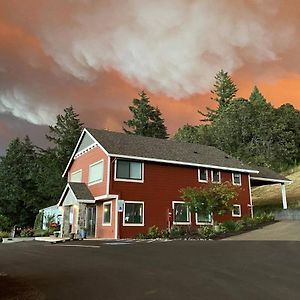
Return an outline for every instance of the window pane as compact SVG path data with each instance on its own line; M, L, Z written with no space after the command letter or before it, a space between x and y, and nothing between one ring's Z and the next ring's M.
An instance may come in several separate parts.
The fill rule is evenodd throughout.
M142 224L143 222L143 204L127 203L125 203L125 223L128 224Z
M207 175L207 169L201 168L200 169L200 180L207 181L208 180Z
M174 206L174 221L177 222L189 222L189 216L188 209L186 205L182 203L175 203Z
M218 171L213 170L213 179L212 177L213 180L211 181L215 182L219 182L220 180L220 172Z
M90 183L104 179L103 178L103 162L98 162L100 163L95 164L91 166L90 165L89 172L89 183Z
M71 182L82 182L82 171L77 171L79 172L76 172L72 174L71 175Z
M129 167L130 163L128 161L118 160L117 161L117 178L125 179L129 179L130 177L130 171L129 173L130 168Z
M108 223L108 225L111 221L111 204L104 204L103 207L104 207L103 222L104 223Z
M236 215L240 215L241 213L240 205L234 205L233 210L233 214Z
M241 174L239 173L234 173L234 183L237 184L241 184Z
M206 215L205 214L197 213L197 222L200 223L211 223L211 216L210 214Z
M130 178L133 179L142 179L141 172L142 174L141 169L141 163L137 162L130 162Z

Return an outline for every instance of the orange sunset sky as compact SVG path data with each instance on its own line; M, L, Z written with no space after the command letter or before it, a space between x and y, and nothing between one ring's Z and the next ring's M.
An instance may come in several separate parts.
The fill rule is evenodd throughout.
M122 122L130 117L128 106L139 90L146 89L153 105L159 106L171 135L185 123L198 124L200 117L197 111L213 105L209 93L214 82L214 75L221 69L228 71L239 88L238 96L247 98L255 84L275 107L288 102L300 109L300 1L294 0L223 0L217 1L201 0L115 0L79 1L63 0L43 0L11 1L0 0L0 154L4 152L10 140L17 136L29 135L36 144L44 145L47 125L55 123L55 116L67 106L73 105L86 126L121 131Z

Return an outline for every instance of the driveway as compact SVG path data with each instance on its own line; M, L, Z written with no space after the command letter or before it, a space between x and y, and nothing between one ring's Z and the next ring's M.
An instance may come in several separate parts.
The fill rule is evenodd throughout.
M230 237L223 240L236 240L236 241L240 240L248 241L252 240L259 241L300 241L300 221L282 221L275 223L256 230L239 235Z
M83 241L81 242L68 242L54 245L40 242L29 242L0 245L0 299L13 299L32 300L57 299L138 300L151 299L155 300L178 299L200 300L228 299L232 300L245 299L299 299L300 291L299 279L300 275L300 242L289 242L271 241L267 242L249 241L210 241L130 242Z

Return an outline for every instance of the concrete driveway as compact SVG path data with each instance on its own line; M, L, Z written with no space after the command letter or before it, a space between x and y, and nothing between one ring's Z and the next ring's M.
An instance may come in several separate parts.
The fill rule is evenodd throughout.
M300 241L300 221L282 221L275 223L256 230L239 235L230 237L223 240L245 240L252 241L250 240L265 241L272 241L270 240L279 241Z

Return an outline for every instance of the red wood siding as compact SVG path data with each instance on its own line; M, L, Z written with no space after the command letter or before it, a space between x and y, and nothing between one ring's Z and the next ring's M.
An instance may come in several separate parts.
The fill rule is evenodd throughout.
M103 182L99 183L89 186L89 188L94 197L100 196L106 194L107 180L107 175L108 159L105 153L97 146L98 147L94 148L86 153L73 160L73 161L69 170L68 175L68 177L69 181L71 177L71 173L75 172L81 169L82 169L82 182L86 183L88 186L89 166L92 164L103 159L103 164L104 162L103 169Z
M182 166L149 162L144 162L144 183L138 183L114 181L114 163L112 158L110 189L110 194L115 194L119 195L119 199L130 201L144 201L144 220L145 226L123 226L123 218L122 213L119 213L119 235L121 238L134 237L139 233L147 233L148 228L154 225L158 226L161 230L168 227L168 212L172 212L172 201L182 201L180 197L179 189L189 186L202 187L206 187L210 184L198 182L198 169L194 167ZM242 174L242 186L240 187L238 199L233 203L241 204L242 216L250 216L250 209L248 206L250 202L248 178L248 174ZM221 171L221 182L232 181L232 172ZM213 217L215 221L222 221L226 219L240 219L230 215ZM195 226L195 215L192 213L192 225ZM209 182L211 182L211 173L209 170Z

